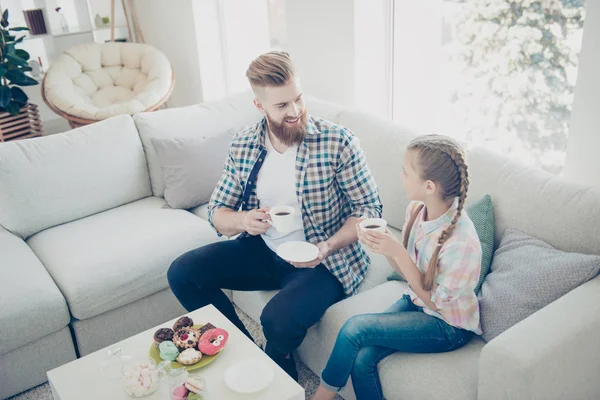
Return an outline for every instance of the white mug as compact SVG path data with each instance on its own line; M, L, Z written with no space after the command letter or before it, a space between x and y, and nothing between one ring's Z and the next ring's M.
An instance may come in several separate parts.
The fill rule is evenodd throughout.
M277 206L270 209L269 212L271 219L269 223L275 227L278 232L283 233L291 232L293 228L295 211L294 207L290 206Z
M361 221L359 225L362 230L371 230L379 232L384 233L386 232L387 224L386 220L385 220L381 218L371 218Z

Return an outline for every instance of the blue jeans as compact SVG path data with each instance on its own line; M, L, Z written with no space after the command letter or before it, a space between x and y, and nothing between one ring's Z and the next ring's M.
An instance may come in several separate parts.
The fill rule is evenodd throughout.
M331 391L341 391L351 375L354 389L357 399L383 399L383 394L378 373L378 363L387 356L398 351L412 353L432 353L452 351L465 345L472 337L473 332L451 326L441 319L424 313L422 308L414 305L407 294L383 313L357 315L349 319L341 329L328 362L321 376L321 384Z

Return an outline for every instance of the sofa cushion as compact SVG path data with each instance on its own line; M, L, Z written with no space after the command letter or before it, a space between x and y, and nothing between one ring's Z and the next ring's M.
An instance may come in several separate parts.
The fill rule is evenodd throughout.
M188 209L208 202L223 172L225 162L233 136L230 132L229 134L222 134L207 138L193 138L151 139L157 155L157 160L161 167L165 184L164 196L170 208Z
M44 229L85 217L151 195L149 178L144 154L139 137L131 117L123 115L60 134L20 141L0 143L0 224L17 235L26 238Z
M42 264L24 241L0 227L0 273L2 277L0 284L0 355L60 330L68 325L70 318L65 300L58 288Z
M477 146L469 152L469 197L478 199L486 194L492 196L495 220L495 238L497 246L506 228L513 228L539 239L562 251L600 255L600 193L600 189L568 181L563 178L532 168L528 168L505 157L493 153Z
M30 238L28 243L46 267L66 298L72 315L78 319L86 319L135 301L167 287L166 273L173 260L187 251L215 241L219 239L207 222L186 211L163 208L165 202L163 198L150 197L93 216L46 230Z
M261 115L253 105L253 95L249 93L243 93L223 101L194 105L186 107L162 110L150 113L139 113L134 116L134 120L140 135L146 155L152 186L152 190L155 196L164 196L165 185L160 165L157 158L155 149L151 139L194 138L209 137L222 134L229 131L237 131L260 120ZM218 162L223 165L225 161L225 157Z
M189 210L192 213L198 217L199 217L207 221L208 221L208 207L209 203L206 203L199 206L193 208Z
M562 252L543 242L517 230L507 229L494 256L491 271L483 284L479 297L483 338L489 341L520 321L597 275L600 269L600 256Z
M379 362L379 371L382 385L386 399L436 399L440 398L458 400L476 398L479 355L485 343L478 336L465 346L452 352L435 354L420 354L396 353ZM406 287L406 283L394 281L385 283L377 287L355 295L331 306L320 321L309 332L298 350L301 360L314 372L319 374L326 364L340 329L349 318L358 314L384 311L401 297ZM350 384L341 394L346 398L354 398Z

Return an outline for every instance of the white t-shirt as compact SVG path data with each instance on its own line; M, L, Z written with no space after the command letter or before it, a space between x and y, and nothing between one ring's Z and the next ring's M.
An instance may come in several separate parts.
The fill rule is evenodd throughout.
M275 149L272 144L267 133L265 139L267 154L258 175L256 187L257 197L260 203L260 207L272 207L284 205L295 207L294 219L294 226L291 232L285 233L279 233L273 226L261 236L271 250L276 251L277 247L281 244L288 241L305 241L305 237L302 216L301 207L296 195L296 168L295 168L298 146L295 145L290 147L282 154Z

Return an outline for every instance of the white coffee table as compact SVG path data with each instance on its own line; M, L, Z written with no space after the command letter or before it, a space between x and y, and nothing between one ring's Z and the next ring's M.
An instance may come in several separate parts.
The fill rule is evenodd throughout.
M219 357L209 365L189 373L201 376L206 380L208 394L205 400L234 400L238 399L285 400L305 400L305 390L291 378L258 347L250 340L213 306L209 305L188 314L197 324L209 322L218 327L227 330L229 334L229 341ZM107 348L105 348L47 372L54 400L78 400L82 399L115 400L132 400L123 390L121 380L112 380L103 376L100 371L100 366L106 359ZM269 363L274 370L274 378L270 386L259 392L251 394L239 394L230 389L224 382L224 372L230 365L247 358L259 358ZM149 349L153 341L154 332L160 327L171 327L177 318L161 325L114 344L122 349L122 354L138 357L147 357ZM162 385L160 390L142 399L155 400L165 400L170 398L167 385Z

